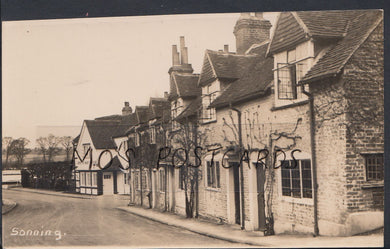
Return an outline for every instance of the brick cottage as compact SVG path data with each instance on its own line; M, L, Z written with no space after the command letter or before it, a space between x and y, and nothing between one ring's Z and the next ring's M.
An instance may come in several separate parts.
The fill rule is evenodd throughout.
M384 87L383 12L379 10L356 10L352 11L321 11L281 12L271 35L271 23L260 13L242 13L234 28L236 40L236 52L231 52L227 45L220 51L206 50L200 74L194 74L188 59L188 50L181 36L179 52L175 44L172 48L172 66L169 70L170 92L160 99L151 98L149 106L137 107L126 121L127 128L113 131L107 138L113 140L116 153L122 142L138 156L132 161L127 181L120 181L128 186L131 201L135 204L194 217L203 217L224 223L239 224L242 229L262 231L266 234L298 232L326 235L348 235L361 233L383 226L384 192L384 104L383 97Z

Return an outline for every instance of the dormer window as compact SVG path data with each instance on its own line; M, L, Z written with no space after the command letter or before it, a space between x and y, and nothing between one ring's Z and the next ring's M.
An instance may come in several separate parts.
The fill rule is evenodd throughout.
M176 130L180 128L180 124L178 122L174 120L177 116L179 116L181 112L182 112L184 108L183 103L183 101L179 98L171 103L171 110L172 126L172 130Z
M303 76L303 70L304 64L302 63L290 62L288 63L277 63L277 79L278 99L285 100L294 100L299 99L303 96L299 88L298 90L297 84Z
M209 105L218 97L219 93L219 82L214 82L210 85L208 85L202 88L202 119L203 123L212 122L212 121L216 121L216 109L214 108L210 108Z

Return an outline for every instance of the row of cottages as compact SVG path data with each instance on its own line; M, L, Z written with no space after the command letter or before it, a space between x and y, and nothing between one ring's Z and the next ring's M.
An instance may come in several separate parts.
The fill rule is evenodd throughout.
M176 45L172 45L172 65L169 70L170 82L170 93L160 99L150 99L149 106L135 108L135 112L115 118L111 117L85 122L77 146L79 151L91 148L92 171L88 167L88 156L77 160L76 176L79 193L105 193L106 181L112 177L110 193L130 193L130 201L137 205L182 214L188 217L204 217L227 223L240 225L242 229L263 231L267 234L290 232L300 232L324 235L346 235L355 234L383 226L384 192L384 168L383 159L384 147L383 54L383 12L378 10L357 10L353 11L330 11L284 12L278 16L273 32L270 37L271 23L259 13L241 15L233 29L236 40L236 52L230 52L228 46L218 51L206 50L200 74L194 74L188 59L188 50L181 36L179 52ZM95 173L94 187L88 188L84 179L84 171L86 176ZM91 132L94 121L100 126L107 125L99 132ZM98 157L100 150L112 151L112 155ZM101 167L103 159L111 167ZM95 141L105 141L104 146ZM114 168L115 157L118 163Z
M192 143L188 148L200 146L201 161L191 149L185 157L184 164L173 162L171 191L175 194L170 199L175 212L214 218L223 222L239 224L242 229L260 230L268 234L287 232L307 232L324 235L351 235L383 226L384 190L384 172L383 155L384 151L383 54L383 12L378 10L358 10L354 11L286 12L279 15L271 38L270 33L271 24L258 13L254 15L242 14L234 28L236 39L236 53L229 52L228 47L218 51L206 50L200 75L193 74L187 58L187 51L182 40L181 61L174 45L173 50L173 65L170 70L170 94L172 125L170 141L172 148L187 148L186 143L181 143L174 139L176 133L184 140L189 133ZM190 202L192 194L196 198ZM182 180L187 179L183 187Z

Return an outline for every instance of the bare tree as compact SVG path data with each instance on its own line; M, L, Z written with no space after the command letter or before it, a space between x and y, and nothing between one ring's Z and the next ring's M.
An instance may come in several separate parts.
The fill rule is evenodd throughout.
M13 138L11 137L3 137L2 142L2 148L3 152L5 155L6 156L5 167L9 166L8 165L9 156L11 155L11 148L12 150L11 146L13 141Z
M58 146L60 142L60 137L54 136L53 134L49 134L47 138L47 142L48 148L47 152L48 158L48 162L53 161L55 155L59 153L59 150Z
M242 150L248 151L249 152L255 149L264 149L268 151L268 155L263 162L256 166L258 167L262 167L264 182L264 193L265 223L264 235L274 235L273 196L275 181L275 169L271 165L275 164L273 155L276 150L282 150L284 151L294 149L297 143L301 138L296 131L302 122L302 118L298 118L295 123L285 123L282 128L278 129L278 124L274 125L271 123L261 123L261 115L260 104L256 110L249 110L249 109L242 111L242 120L245 125L243 125L242 136L246 142L242 144L243 148L239 149L239 131L238 122L231 112L227 118L222 118L223 122L223 139L228 145L226 149L234 149L235 152Z
M38 137L40 138L36 139L37 145L38 143L39 148L38 148L40 152L42 155L43 162L46 162L47 148L47 138L45 137Z
M180 187L184 190L185 196L186 217L189 218L197 217L196 206L199 181L201 177L200 160L196 158L195 151L200 158L201 156L201 151L199 147L203 145L205 136L198 128L198 124L193 124L189 122L180 125L180 129L172 133L171 135L173 142L179 148L175 148L177 153L173 154L174 165L179 168Z
M53 135L54 134L50 134L46 137L39 137L36 141L38 144L40 148L40 150L43 156L43 161L46 162L46 155L47 157L47 161L53 161L54 157L54 156L58 154L60 150L58 146L61 141L61 138Z
M72 137L70 136L64 136L60 138L61 145L64 147L66 154L66 161L69 161L70 159L70 155L72 148Z
M15 156L17 160L17 162L20 168L23 165L25 156L32 151L30 149L26 147L29 143L30 141L27 139L22 137L12 141L11 146L11 154Z

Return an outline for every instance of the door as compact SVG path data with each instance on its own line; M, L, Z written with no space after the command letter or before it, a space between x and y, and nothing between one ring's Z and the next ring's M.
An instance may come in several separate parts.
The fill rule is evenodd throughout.
M103 194L106 195L114 194L114 187L113 176L112 172L104 172L103 175Z
M230 167L231 165L233 169L234 183L234 197L235 215L235 222L236 224L240 224L240 217L241 213L240 206L240 199L239 180L239 163L235 162L230 162Z
M257 172L257 193L258 209L259 229L260 231L264 231L266 230L265 211L265 197L264 193L265 175L265 171L262 165L258 165L256 172Z

